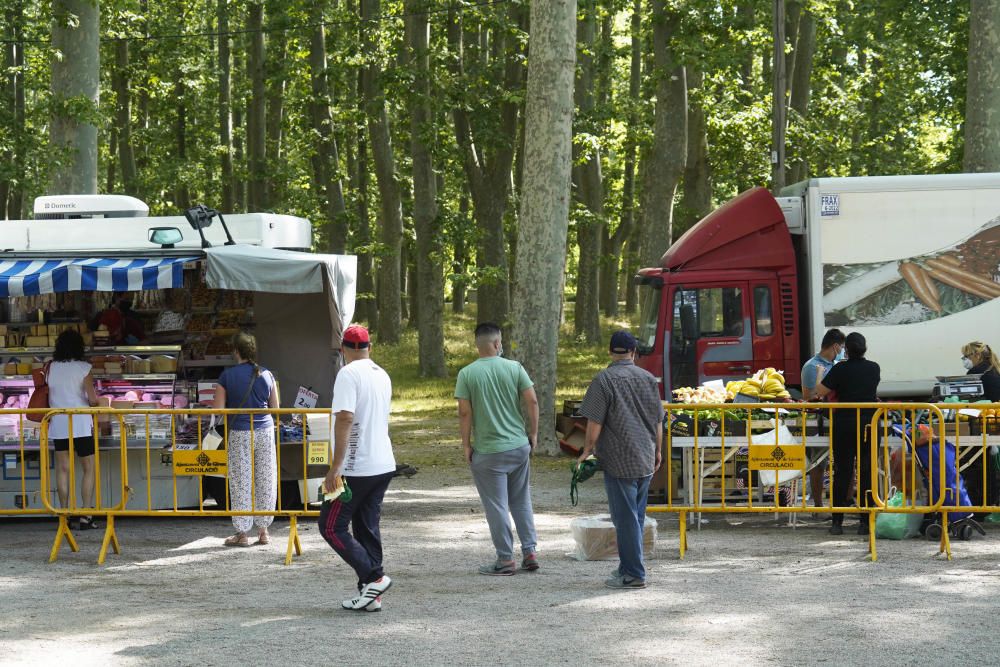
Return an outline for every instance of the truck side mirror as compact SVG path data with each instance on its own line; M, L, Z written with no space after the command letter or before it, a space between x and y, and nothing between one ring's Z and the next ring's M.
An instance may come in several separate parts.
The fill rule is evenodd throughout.
M693 340L698 338L698 331L694 308L691 304L682 304L679 310L680 314L682 335L685 340Z

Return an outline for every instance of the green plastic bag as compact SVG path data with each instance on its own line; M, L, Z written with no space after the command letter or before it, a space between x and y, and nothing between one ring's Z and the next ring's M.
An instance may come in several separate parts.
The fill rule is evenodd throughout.
M596 471L601 469L598 461L596 457L592 455L580 463L574 461L571 465L572 476L571 479L570 494L571 504L575 507L578 503L578 492L577 488L578 484L589 479L594 475Z
M876 537L897 540L908 539L918 535L922 518L921 514L888 513L884 512L877 515L876 522ZM887 503L887 507L900 507L904 505L904 497L901 491L896 491Z

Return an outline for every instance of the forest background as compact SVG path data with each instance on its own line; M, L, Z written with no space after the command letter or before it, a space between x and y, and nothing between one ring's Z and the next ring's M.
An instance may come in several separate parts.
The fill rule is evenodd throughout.
M36 195L97 192L130 194L148 203L153 215L171 215L200 202L227 212L272 211L306 217L314 223L315 251L359 256L358 319L370 325L380 344L395 344L407 326L417 328L420 375L446 377L444 308L461 313L474 296L477 320L512 325L528 370L546 377L542 416L552 412L556 367L554 334L569 308L575 337L582 345L600 342L602 319L632 315L637 307L633 273L656 262L672 241L718 204L752 186L780 187L809 177L1000 171L1000 3L983 0L291 0L5 0L0 18L0 218L25 219Z

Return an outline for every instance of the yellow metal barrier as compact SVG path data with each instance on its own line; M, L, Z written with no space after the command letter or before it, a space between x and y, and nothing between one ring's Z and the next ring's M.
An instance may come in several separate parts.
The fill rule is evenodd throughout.
M0 420L6 425L0 438L0 464L2 471L0 514L6 516L47 515L51 513L45 504L45 497L51 490L43 485L42 463L34 432L39 427L36 422L28 421L28 415L45 415L49 409L0 409Z
M697 518L699 527L701 513L786 513L792 516L807 512L868 514L869 555L876 560L875 519L878 511L934 512L942 508L944 480L942 474L936 503L913 504L910 509L887 508L884 498L885 481L875 442L879 428L888 429L885 417L890 411L906 416L920 412L931 424L939 436L945 435L942 411L932 404L908 403L835 403L683 404L667 403L665 407L668 425L664 430L663 470L654 476L666 490L664 503L649 505L649 512L678 512L680 519L679 553L682 559L687 549L687 526L689 518ZM833 415L847 411L853 412L854 433L846 440L851 443L860 481L862 468L868 468L870 495L862 498L860 482L854 486L854 507L834 506L832 495L838 480L832 464L838 432ZM826 504L807 506L805 492L798 494L798 487L815 468L821 476L823 467L829 467L830 497ZM683 496L674 492L680 462ZM828 427L824 435L818 433L818 417L825 417ZM943 450L934 465L944 468ZM789 498L782 503L782 489L790 488ZM889 443L887 431L879 442ZM948 550L948 541L942 540L942 550Z
M113 437L100 438L93 460L94 475L99 481L102 459L108 458L117 473L118 484L109 484L107 494L101 481L95 484L93 502L78 503L75 459L79 436L69 438L67 507L55 507L49 498L44 498L45 510L60 518L49 561L56 560L64 540L74 552L79 550L69 526L69 517L102 517L107 523L97 563L103 564L109 548L121 553L115 523L117 517L201 516L271 516L289 518L290 525L285 564L302 551L298 530L298 519L305 516L318 517L320 511L308 509L310 500L309 478L324 477L332 459L332 431L324 440L310 441L307 432L306 415L331 416L328 409L255 409L197 410L191 409L127 410L97 408L49 411L41 422L41 442L47 443L51 418L57 414L68 415L70 434L75 420L90 420L94 433L100 433L102 423L108 420ZM254 473L259 452L254 428L249 430L249 474L250 498L247 507L232 507L228 484L223 484L221 499L214 507L205 505L206 475L220 475L227 480L233 432L228 421L235 415L271 415L274 421L275 468L277 472L275 507L259 507ZM304 509L288 509L281 507L282 449L290 460L301 456L301 475L296 472L292 478L299 482ZM202 424L213 416L221 416L226 436L222 450L205 449L203 444L207 431ZM302 416L301 436L288 442L282 442L281 416ZM43 487L49 486L49 452L47 446L40 448ZM181 443L178 439L178 420L183 416L196 427ZM156 476L153 471L157 463L170 469L169 474ZM144 486L143 493L137 494L132 484Z

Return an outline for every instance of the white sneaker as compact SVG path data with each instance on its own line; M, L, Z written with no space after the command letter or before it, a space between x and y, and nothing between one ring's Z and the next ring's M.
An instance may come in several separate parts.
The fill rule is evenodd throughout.
M360 599L360 594L358 597L342 601L342 607L346 610L351 610L371 612L378 612L382 610L381 596L378 596L365 607L358 608L354 606Z
M384 594L392 586L392 579L387 575L383 575L379 580L366 584L357 597L350 600L351 606L346 608L357 610L366 609Z

